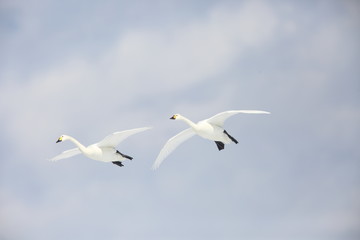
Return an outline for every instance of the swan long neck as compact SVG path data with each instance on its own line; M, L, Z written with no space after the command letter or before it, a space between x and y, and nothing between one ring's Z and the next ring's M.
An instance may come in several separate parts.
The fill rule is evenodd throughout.
M178 119L183 121L188 124L188 125L194 129L198 128L197 127L197 125L193 122L187 118L182 116L179 118Z
M86 152L87 148L74 138L70 136L67 136L67 139L74 143L80 150L82 152Z

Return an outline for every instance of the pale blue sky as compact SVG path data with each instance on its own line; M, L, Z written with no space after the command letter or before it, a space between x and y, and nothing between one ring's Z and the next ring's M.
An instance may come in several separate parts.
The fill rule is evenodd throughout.
M360 69L360 4L356 1L171 1L47 1L43 0L5 1L0 4L0 238L22 240L56 239L196 240L200 239L293 240L354 240L360 238L360 149ZM195 137L182 145L166 159L157 172L152 171L151 167L164 143L171 137L188 126L183 123L168 120L173 113L180 113L195 121L207 118L219 112L233 109L255 109L271 111L272 115L238 115L226 121L226 130L238 140L239 144L228 145L220 153L213 142ZM86 159L83 155L52 163L46 160L74 146L70 143L54 144L61 134L70 134L86 145L100 140L110 132L153 125L152 130L133 136L118 146L119 150L134 157L133 162L125 162L125 168Z

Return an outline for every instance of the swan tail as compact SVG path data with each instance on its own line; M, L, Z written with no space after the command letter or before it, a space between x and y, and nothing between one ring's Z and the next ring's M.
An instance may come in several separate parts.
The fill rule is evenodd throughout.
M233 137L229 134L228 134L226 130L224 130L224 132L234 143L238 144L238 141Z
M219 151L223 150L225 145L224 143L219 141L215 141L215 142L217 146Z

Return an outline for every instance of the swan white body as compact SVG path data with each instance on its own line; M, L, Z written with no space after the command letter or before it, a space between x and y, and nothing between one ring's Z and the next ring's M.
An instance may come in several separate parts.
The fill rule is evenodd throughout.
M229 135L223 127L226 119L234 115L239 113L256 114L270 114L269 112L256 110L233 110L220 113L210 118L195 123L185 117L178 114L173 115L170 119L181 120L188 124L191 127L183 131L168 140L160 152L158 156L153 165L153 169L157 169L166 157L182 143L191 137L197 134L203 138L211 140L215 142L219 150L224 149L224 144L228 144L232 142L238 143L236 139Z
M121 153L117 150L115 148L118 144L130 136L144 131L150 129L149 127L143 127L145 128L140 128L122 131L123 132L115 132L109 135L99 142L86 147L74 138L70 136L63 135L59 138L57 142L69 140L74 143L77 147L64 152L49 160L52 161L56 161L62 159L71 157L77 155L81 153L87 157L94 160L105 162L111 162L119 166L123 166L121 162L126 159L132 160L132 157L126 155Z

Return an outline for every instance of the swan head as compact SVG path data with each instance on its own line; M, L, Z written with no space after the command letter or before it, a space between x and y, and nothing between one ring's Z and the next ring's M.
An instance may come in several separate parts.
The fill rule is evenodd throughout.
M176 120L181 116L179 114L175 114L169 119Z
M68 139L66 135L61 135L63 136L60 136L56 142L57 143L64 141Z

